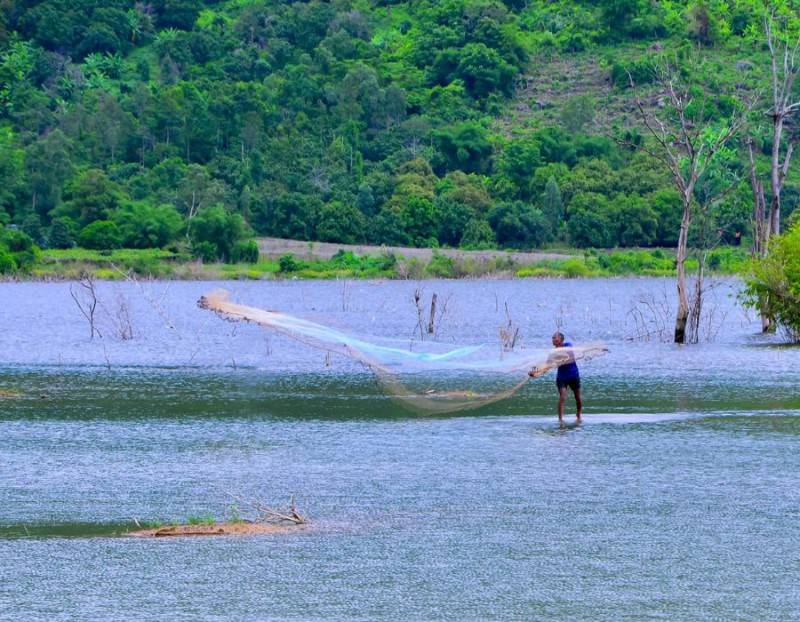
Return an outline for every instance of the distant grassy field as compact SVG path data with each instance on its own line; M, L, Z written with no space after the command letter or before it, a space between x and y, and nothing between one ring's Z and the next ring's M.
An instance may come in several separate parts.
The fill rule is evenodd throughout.
M259 262L251 264L202 263L185 253L152 249L122 249L110 251L93 251L84 249L44 250L34 267L27 274L16 274L14 278L45 280L75 279L87 272L100 279L123 279L133 275L141 277L180 280L221 279L269 279L292 278L308 279L373 278L406 279L439 278L513 277L520 278L545 277L582 278L617 276L670 276L674 274L674 252L670 249L602 250L561 249L549 252L467 251L447 249L432 249L363 247L269 239L259 241L262 252ZM748 255L744 248L723 247L712 251L707 258L708 271L723 274L736 274L746 266ZM697 269L697 258L688 260L689 270Z

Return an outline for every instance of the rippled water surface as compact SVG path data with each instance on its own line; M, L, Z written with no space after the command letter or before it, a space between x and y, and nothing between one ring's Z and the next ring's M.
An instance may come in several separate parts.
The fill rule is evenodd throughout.
M642 310L672 299L672 282L653 278L579 281L336 282L99 284L101 338L90 340L88 326L70 298L69 284L0 284L0 389L12 396L0 399L0 620L790 620L800 618L800 350L758 335L758 321L737 305L735 281L714 289L703 334L714 340L686 347L642 339ZM382 394L368 370L253 326L227 323L194 305L201 294L221 285L247 304L288 311L369 338L412 341L416 320L414 289L448 302L436 338L449 343L495 343L509 312L527 347L545 346L557 325L576 343L604 339L612 352L582 367L587 416L581 426L557 427L552 376L530 383L512 398L469 413L425 418L406 411ZM302 532L246 538L140 539L121 537L136 521L181 521L190 516L223 515L233 494L280 503L293 492L314 520ZM122 309L127 309L134 339L118 338Z

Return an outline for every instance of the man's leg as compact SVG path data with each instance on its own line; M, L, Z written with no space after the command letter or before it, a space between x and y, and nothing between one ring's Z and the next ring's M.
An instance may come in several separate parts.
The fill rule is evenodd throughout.
M573 388L573 391L576 403L576 413L577 419L581 420L582 412L582 406L581 391L580 386L575 387L577 388Z
M558 410L558 414L559 422L563 424L563 418L564 406L567 393L567 386L558 386L559 395Z

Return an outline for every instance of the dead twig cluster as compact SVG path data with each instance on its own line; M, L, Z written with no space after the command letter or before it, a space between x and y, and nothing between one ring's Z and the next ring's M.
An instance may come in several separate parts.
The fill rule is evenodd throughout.
M86 320L89 326L91 340L96 336L103 338L103 333L100 329L101 319L105 325L103 329L123 340L131 340L134 335L133 325L129 302L126 297L118 293L114 304L111 308L105 303L98 293L94 276L84 272L76 284L70 284L69 292L79 311Z
M416 313L416 325L414 329L414 335L423 340L429 337L436 339L440 336L440 333L445 324L445 319L448 315L448 306L451 299L450 295L446 296L440 301L438 294L434 292L431 297L429 305L424 305L423 298L424 289L418 288L414 290L413 301Z
M164 307L164 302L169 291L169 285L166 286L158 297L153 294L150 288L144 286L133 270L121 270L117 265L112 264L113 269L125 278L125 280L131 283L136 287L140 294L150 305L153 308L169 329L175 330L175 324L169 316ZM152 284L152 278L146 280Z
M709 342L715 339L727 318L730 310L723 305L718 304L713 293L724 283L717 280L704 281L699 275L695 280L695 298L690 308L689 336L690 343Z
M510 312L507 301L504 304L506 320L506 324L499 328L499 333L502 349L504 351L513 351L520 340L520 328L514 324Z
M228 492L229 497L234 501L235 505L231 507L231 512L239 519L255 523L289 523L299 525L308 523L310 519L297 508L294 494L291 496L286 506L270 506L257 499L249 499ZM250 512L247 517L242 517L240 513L243 509Z
M630 341L653 341L666 342L672 339L671 326L671 317L673 309L666 292L664 290L660 297L650 293L641 295L628 311L627 316L634 324L633 332L625 338Z

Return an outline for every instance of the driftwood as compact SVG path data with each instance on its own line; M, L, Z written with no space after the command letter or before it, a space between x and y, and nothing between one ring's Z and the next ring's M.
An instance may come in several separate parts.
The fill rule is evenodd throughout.
M291 496L287 507L275 507L269 506L256 499L247 499L240 496L228 492L228 496L237 504L236 509L248 508L252 511L253 515L250 522L263 524L268 523L276 523L307 524L310 520L299 511L296 504L294 495Z

